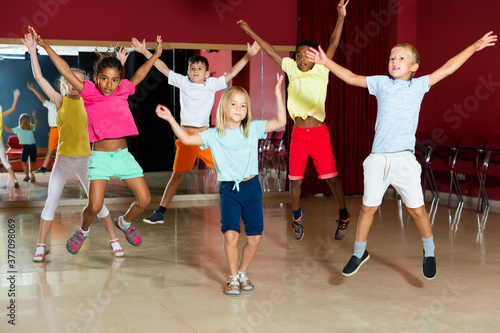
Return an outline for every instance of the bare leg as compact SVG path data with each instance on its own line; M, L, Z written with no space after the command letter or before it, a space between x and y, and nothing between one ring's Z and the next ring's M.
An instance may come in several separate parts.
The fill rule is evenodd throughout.
M82 214L82 224L81 228L86 232L95 217L101 210L103 205L105 192L108 181L104 179L98 179L96 180L91 180L89 186L89 201L87 206L83 209Z
M53 220L45 220L42 218L40 218L40 223L39 232L38 243L43 244L45 244L47 235L51 227Z
M104 228L107 232L109 236L109 240L113 240L117 238L113 224L112 219L110 214L109 213L106 217L100 218L99 219Z
M409 212L414 219L417 227L424 238L428 238L432 236L432 230L429 217L424 205L420 207L414 209L408 208Z
M291 180L290 183L290 195L292 203L292 209L297 211L300 207L300 199L301 191L302 179L298 180Z
M356 241L360 242L364 242L367 240L368 234L374 218L374 215L378 208L378 206L368 206L362 205L360 216L358 222Z
M238 263L239 253L237 245L239 237L239 233L232 230L228 230L224 235L224 249L226 257L228 263L229 271L230 275L238 275Z
M146 209L149 204L151 200L151 197L149 189L144 177L136 177L138 178L124 179L123 181L130 189L135 195L136 199L131 205L123 217L125 222L131 222Z
M160 204L161 206L166 208L168 206L175 194L179 185L183 179L185 175L186 171L176 171L174 170L168 183L164 191Z
M45 167L46 169L50 162L50 161L52 158L55 151L55 149L50 148L49 147L42 166L44 169Z
M27 162L21 162L23 170L27 178L28 176L29 178L29 173L28 166Z
M256 235L258 236L247 236L247 241L243 249L239 269L242 272L246 272L251 262L254 257L259 245L261 239L261 235Z
M7 171L11 177L12 177L14 181L17 181L17 179L14 171L12 167L11 167L7 169Z
M345 209L346 207L344 192L343 187L338 176L336 176L331 178L325 179L325 180L330 187L333 193L338 205L339 209Z

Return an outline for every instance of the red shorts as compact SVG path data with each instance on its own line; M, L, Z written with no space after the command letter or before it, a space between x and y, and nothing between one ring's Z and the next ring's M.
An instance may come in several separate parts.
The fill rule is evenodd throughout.
M199 146L187 146L183 144L177 139L175 143L177 148L173 168L174 171L192 171L195 162L197 157L198 157L209 167L215 168L213 160L210 149L206 149L202 150ZM188 132L188 135L192 135L197 134Z
M289 176L289 180L300 180L304 178L304 173L309 155L312 159L319 179L327 179L332 178L338 175L334 155L333 155L329 132L325 124L321 126L309 128L298 128L294 126L292 131L289 158L289 167L290 171Z

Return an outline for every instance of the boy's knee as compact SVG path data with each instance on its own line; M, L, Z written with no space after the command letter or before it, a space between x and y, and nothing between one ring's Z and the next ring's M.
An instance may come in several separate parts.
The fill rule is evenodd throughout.
M231 230L229 230L224 233L224 240L226 244L232 246L237 244L239 237L239 233L235 231Z
M147 208L151 201L151 196L148 192L148 194L143 196L140 198L138 198L137 203L140 208L145 209Z
M370 215L374 215L378 208L378 206L368 206L362 205L361 212L364 214Z
M427 214L427 213L424 206L420 206L422 207L414 208L408 208L409 213L415 218L419 219L424 218Z
M299 189L301 188L302 180L302 179L298 180L290 180L290 185L291 189Z

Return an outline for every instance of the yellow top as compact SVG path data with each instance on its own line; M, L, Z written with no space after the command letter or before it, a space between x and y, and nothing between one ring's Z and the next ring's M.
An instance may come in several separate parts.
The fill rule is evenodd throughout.
M82 97L78 100L74 100L67 97L63 97L63 102L61 107L57 112L57 126L59 134L59 138L57 151L57 155L82 156L91 154L87 123L87 116Z
M309 116L313 117L322 122L325 120L325 103L327 92L327 88L329 76L329 69L322 65L316 64L307 72L303 72L299 70L295 61L288 57L284 57L282 63L282 68L287 74L289 79L287 108L292 119L300 116L303 120Z

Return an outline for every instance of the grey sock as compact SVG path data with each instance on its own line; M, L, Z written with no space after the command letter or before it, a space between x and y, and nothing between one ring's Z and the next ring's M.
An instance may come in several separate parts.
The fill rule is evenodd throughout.
M354 253L353 255L359 258L361 258L363 255L366 249L366 246L367 242L361 242L355 241L354 248Z
M433 240L433 235L430 236L432 237L426 238L422 237L423 244L424 250L424 256L427 257L434 257L435 255L434 250L435 252L435 246Z

